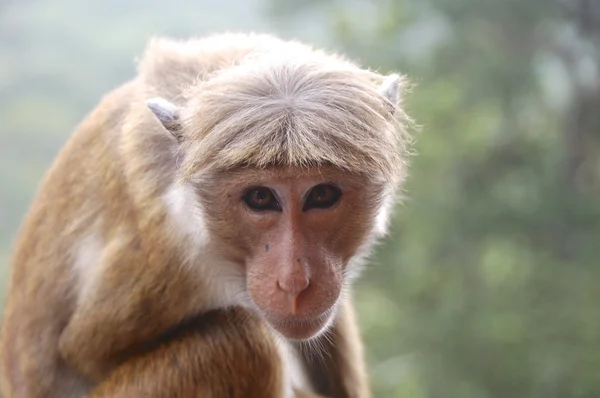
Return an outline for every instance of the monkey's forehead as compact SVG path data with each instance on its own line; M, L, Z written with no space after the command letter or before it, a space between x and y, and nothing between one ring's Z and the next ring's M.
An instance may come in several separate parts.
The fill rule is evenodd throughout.
M330 182L335 183L343 187L358 188L376 183L363 174L355 173L329 165L321 165L313 167L282 166L274 165L272 167L258 168L250 166L244 166L227 170L221 170L209 176L215 181L220 183L244 186L260 183L267 181L286 183L296 181Z

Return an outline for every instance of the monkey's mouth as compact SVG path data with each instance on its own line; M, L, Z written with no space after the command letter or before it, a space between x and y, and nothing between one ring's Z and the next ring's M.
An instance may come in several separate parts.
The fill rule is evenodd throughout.
M327 329L332 319L332 311L330 310L317 316L311 317L283 317L266 315L266 318L270 325L278 332L286 338L293 340L309 340L317 336Z

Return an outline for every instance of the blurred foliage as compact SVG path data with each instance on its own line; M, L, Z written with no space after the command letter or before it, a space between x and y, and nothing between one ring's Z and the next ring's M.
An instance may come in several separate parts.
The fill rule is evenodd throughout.
M404 104L420 125L404 203L399 207L390 238L385 241L357 288L357 304L377 397L419 398L600 397L600 317L595 316L600 297L600 23L600 0L272 0L266 9L263 2L234 0L161 3L116 0L78 3L73 0L23 1L0 5L0 257L5 265L10 241L46 167L75 125L104 92L133 75L133 60L150 34L195 35L218 30L268 30L333 48L377 69L406 73L416 85Z

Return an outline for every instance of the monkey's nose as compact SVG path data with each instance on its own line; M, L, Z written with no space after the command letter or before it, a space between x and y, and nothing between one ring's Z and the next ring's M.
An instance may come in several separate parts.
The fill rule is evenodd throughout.
M306 274L300 274L296 273L281 276L278 278L277 285L280 290L285 293L291 305L293 313L296 313L298 308L298 299L302 292L303 292L308 288L310 284L310 280Z

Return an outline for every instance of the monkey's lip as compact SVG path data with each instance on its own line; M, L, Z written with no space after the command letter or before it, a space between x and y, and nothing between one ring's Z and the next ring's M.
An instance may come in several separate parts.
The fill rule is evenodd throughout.
M324 330L330 319L331 315L331 311L327 311L314 317L298 317L294 316L286 317L266 315L266 319L270 323L272 327L285 337L294 340L307 340L317 336L320 332Z

